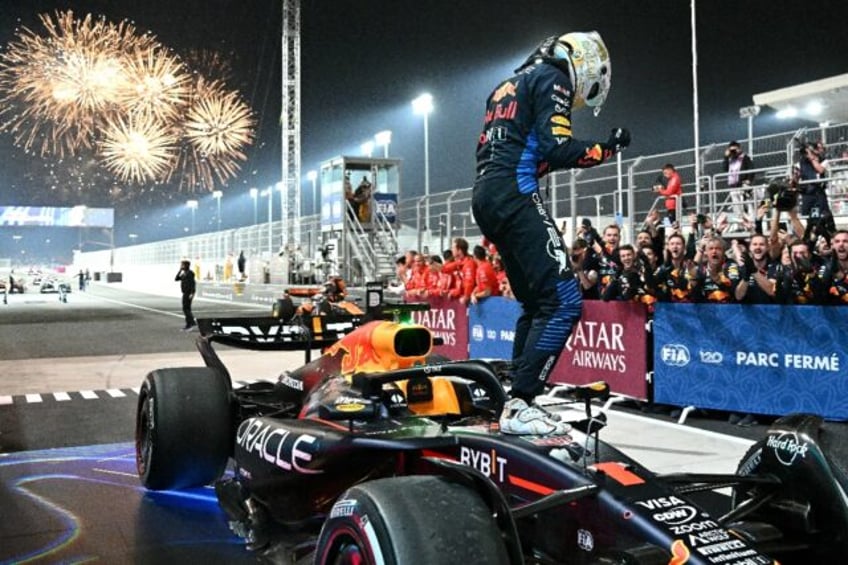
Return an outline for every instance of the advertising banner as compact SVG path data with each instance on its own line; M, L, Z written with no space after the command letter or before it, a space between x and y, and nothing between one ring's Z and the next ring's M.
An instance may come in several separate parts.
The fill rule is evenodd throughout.
M397 194L375 193L373 196L377 210L385 217L387 222L392 225L396 224L398 201Z
M24 226L112 228L114 224L114 208L92 208L85 206L77 206L68 208L52 207L17 206L0 206L0 226Z
M588 300L583 302L583 315L572 333L560 358L552 372L550 382L574 384L585 384L601 380L606 381L614 393L644 400L648 398L646 375L647 338L645 326L647 317L644 305L630 302L606 302L594 300Z
M515 324L521 312L520 304L516 300L499 297L491 297L481 300L475 305L469 305L468 309L469 323L469 358L512 359Z
M654 397L657 402L749 413L783 415L794 412L809 412L833 419L848 420L848 339L848 309L837 307L758 305L671 304L658 303L655 311L654 330Z
M430 329L434 336L443 340L444 344L434 348L434 352L445 356L453 360L461 360L468 359L468 315L465 306L455 300L443 298L434 297L429 299L430 307L429 311L412 312L413 321Z

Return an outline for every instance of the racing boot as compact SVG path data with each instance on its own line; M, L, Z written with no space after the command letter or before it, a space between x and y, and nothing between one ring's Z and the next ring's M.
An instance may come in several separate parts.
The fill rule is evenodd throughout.
M571 425L560 421L551 414L539 407L529 405L523 399L513 398L506 403L500 418L499 426L502 433L516 435L565 435L571 430Z

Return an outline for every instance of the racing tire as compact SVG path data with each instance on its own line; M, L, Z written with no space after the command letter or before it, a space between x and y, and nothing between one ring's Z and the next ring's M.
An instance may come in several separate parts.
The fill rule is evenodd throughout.
M135 446L137 471L143 485L152 490L191 488L206 485L221 477L232 453L234 436L229 388L225 375L208 367L157 369L148 374L140 390L136 418Z
M403 565L411 563L437 563L441 565L496 565L509 563L507 550L491 511L478 494L469 488L435 476L410 476L375 480L354 486L341 495L334 505L320 532L315 553L315 565L374 565L381 562L387 565Z
M823 422L819 430L818 442L832 473L844 496L848 493L848 427L843 424L838 424ZM761 456L766 443L766 438L759 440L752 445L743 456L738 464L736 473L744 476L756 475L760 472ZM848 549L848 543L842 535L842 541L838 547L817 548L816 557L840 560ZM747 489L737 487L733 489L731 506L735 508L744 500L750 497L755 493L756 487Z

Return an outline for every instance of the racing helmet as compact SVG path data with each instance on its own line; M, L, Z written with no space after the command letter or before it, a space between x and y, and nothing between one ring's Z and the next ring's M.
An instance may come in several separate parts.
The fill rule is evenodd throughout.
M610 89L611 81L611 64L608 50L599 33L595 31L588 32L572 32L560 36L551 44L547 56L555 60L567 62L568 69L575 91L574 108L579 108L585 105L594 108L594 115L598 115Z

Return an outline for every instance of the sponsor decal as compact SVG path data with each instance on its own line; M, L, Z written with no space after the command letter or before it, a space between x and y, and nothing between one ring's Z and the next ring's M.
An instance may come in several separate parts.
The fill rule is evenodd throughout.
M240 425L236 438L236 443L248 453L255 453L259 458L285 471L307 474L321 474L323 470L317 470L306 468L314 456L316 437L310 434L294 434L288 429L277 427L258 419L250 418Z
M705 351L701 350L699 353L700 362L708 364L721 364L723 360L723 356L720 352L714 351Z
M525 439L530 443L538 446L547 447L560 447L572 444L574 439L568 435L559 435L557 436L532 436ZM571 455L569 452L568 454L569 458Z
M569 128L569 135L571 130L570 131L571 121L567 117L559 115L553 115L550 121L555 124L567 127Z
M670 551L672 555L671 559L669 561L669 565L682 565L686 563L691 555L690 551L683 541L684 540L675 540L670 547Z
M749 366L773 368L783 367L792 369L835 372L840 371L840 361L837 354L828 355L816 355L785 353L781 354L773 352L736 351L736 365L741 366Z
M472 326L471 331L472 339L475 341L480 342L484 340L484 336L485 332L483 326L480 324L476 324Z
M689 534L689 545L694 548L704 545L724 541L731 539L729 532L723 529L714 529L696 533Z
M517 114L518 104L517 100L514 100L505 105L499 104L493 109L487 111L485 117L484 123L488 124L489 123L496 120L513 120Z
M759 449L751 456L739 470L738 472L740 475L745 476L752 474L759 466L761 462L762 458L762 451L763 450Z
M658 522L673 526L687 523L694 519L697 515L697 510L691 506L687 505L679 506L657 513L653 514L653 519Z
M557 136L568 136L572 135L572 129L560 126L552 126L551 131L552 135Z
M552 94L551 99L556 103L565 107L569 107L569 101L561 97L556 94Z
M766 446L770 448L774 451L775 456L782 465L789 466L793 465L798 457L804 460L809 449L809 443L805 441L799 441L797 434L794 432L789 432L778 435L769 435L766 441Z
M503 141L507 139L507 129L501 125L486 129L482 132L479 139L479 143L482 144L498 141Z
M712 520L707 519L702 521L685 524L669 526L670 531L675 535L684 535L696 532L715 529L719 527L719 524Z
M301 380L293 378L287 373L284 373L280 376L279 381L280 383L288 387L299 391L303 391L304 384Z
M555 83L553 86L553 90L556 92L560 93L567 97L571 97L571 91L562 85Z
M474 400L488 400L489 398L488 391L487 393L486 389L480 386L473 386L471 389L471 395Z
M505 468L507 464L507 459L498 455L495 449L487 452L474 449L464 446L460 447L460 463L473 468L501 483L506 479Z
M448 308L437 308L427 311L413 312L413 318L415 323L426 327L431 330L433 337L442 338L445 345L452 346L456 346L456 311Z
M672 508L672 507L685 505L685 501L675 496L670 496L668 497L661 497L640 501L636 501L637 504L649 510L657 510L665 508Z
M356 500L342 499L336 502L332 508L330 514L330 519L335 518L352 516L355 512L357 505Z
M594 541L592 533L590 531L582 529L578 529L577 534L577 545L581 550L589 552L593 551L594 547Z
M680 367L687 366L691 359L689 351L685 345L679 344L665 344L661 349L661 359L666 365Z
M510 81L507 81L497 88L492 95L492 101L497 103L504 98L508 96L514 97L516 94L516 88L517 84Z

